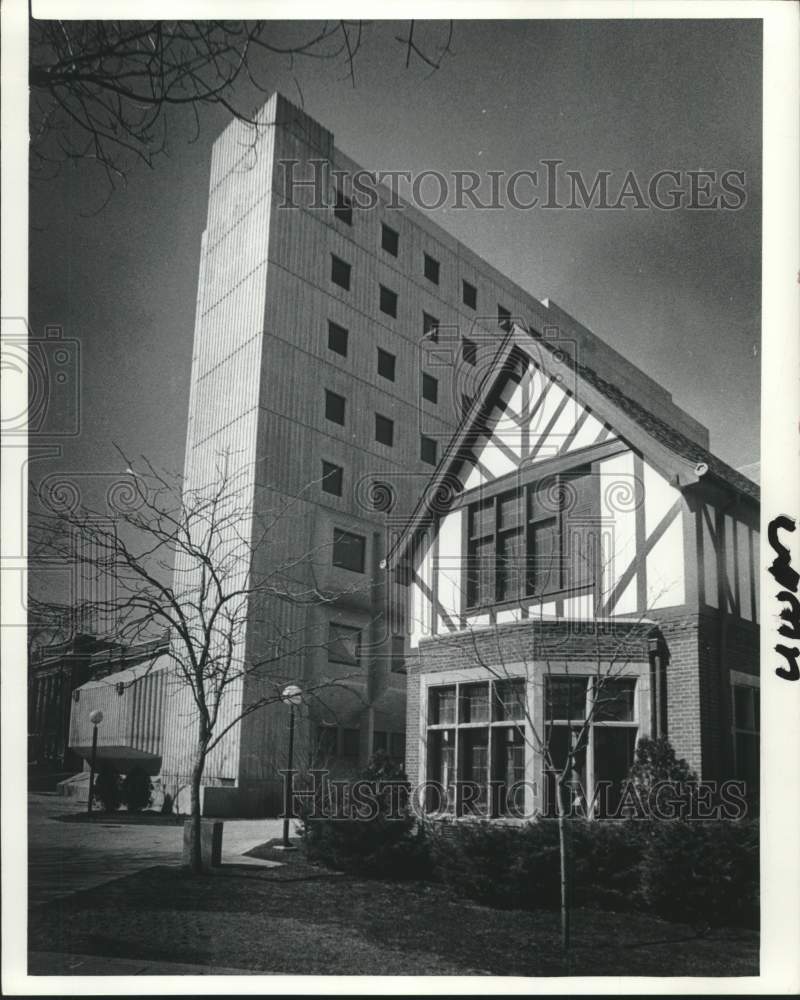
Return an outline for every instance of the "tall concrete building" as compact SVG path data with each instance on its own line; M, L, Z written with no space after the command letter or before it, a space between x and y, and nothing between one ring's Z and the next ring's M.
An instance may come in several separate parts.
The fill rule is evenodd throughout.
M330 132L276 93L260 111L257 130L234 121L215 142L212 155L207 218L200 258L185 466L187 490L214 481L223 458L245 497L239 533L244 546L241 573L294 563L294 577L330 597L325 603L292 606L278 600L254 599L239 639L241 658L255 660L283 636L300 636L268 676L245 676L228 690L221 726L286 680L317 691L321 677L347 677L346 688L308 699L299 714L299 752L311 756L321 748L336 770L361 766L376 747L402 757L405 731L405 678L401 670L406 629L401 612L381 567L398 526L410 516L491 365L494 353L512 323L579 361L700 447L708 446L707 430L674 404L669 393L551 302L537 300L392 192L378 185L376 205L361 208L351 180L362 169L335 146ZM205 812L263 813L280 807L280 769L286 765L287 707L274 703L235 722L207 759L205 778ZM164 705L162 778L179 800L189 781L196 726L189 690L174 686ZM261 540L258 524L280 509L282 527Z

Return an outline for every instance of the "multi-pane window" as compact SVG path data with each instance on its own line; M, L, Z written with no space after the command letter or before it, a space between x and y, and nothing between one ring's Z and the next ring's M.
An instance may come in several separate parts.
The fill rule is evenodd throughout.
M564 512L554 508L553 496L558 492L534 484L484 498L468 506L467 573L467 607L479 607L557 591L561 589L588 586L592 583L595 563L593 555L596 537L596 518L591 476L571 476L580 506L568 514L580 513L580 518L567 523Z
M440 320L438 318L423 311L423 336L434 342L438 342Z
M364 574L365 568L365 557L366 539L362 536L334 527L333 535L332 564L337 567Z
M735 768L737 777L746 782L746 794L751 801L755 798L759 784L760 772L760 693L758 688L744 685L734 685L732 689L733 709Z
M343 481L343 469L339 466L324 460L322 462L322 474L321 485L324 492L340 497L342 495Z
M397 305L398 297L396 292L380 284L379 299L379 307L382 312L393 317L397 317Z
M351 270L351 265L332 253L331 256L331 281L346 290L350 290Z
M437 464L437 441L425 435L420 435L420 457L423 462L433 466Z
M329 320L328 325L328 348L332 351L344 357L347 357L348 347L348 330L335 322Z
M565 794L570 798L564 804L588 815L613 815L618 804L622 785L633 762L638 729L635 700L636 678L600 674L593 676L545 676L545 683L545 813L556 816L559 777L566 772Z
M405 734L401 732L390 732L375 730L373 733L373 753L383 752L393 760L401 764L404 757L405 741Z
M398 256L399 240L399 233L384 223L381 228L381 245L383 250L396 257Z
M352 225L352 201L344 192L337 188L335 196L334 215L336 219L348 225Z
M477 362L477 344L473 341L467 338L463 338L462 343L462 360L467 364L471 366L475 366Z
M431 784L427 805L428 810L449 812L459 815L498 816L520 816L525 812L525 757L526 685L523 677L498 680L452 684L430 688L428 693L427 740L427 778Z
M477 308L477 291L476 287L464 279L462 282L462 300L465 305L474 310Z
M423 400L424 399L432 403L438 403L438 380L434 377L427 373L422 373L421 387Z
M440 262L425 252L424 257L424 274L427 279L433 283L439 285Z
M355 627L348 626L335 622L330 622L328 636L328 662L344 664L351 666L359 666L361 630Z
M375 414L375 440L380 443L389 447L393 447L394 425L394 421L380 414Z
M497 316L498 322L502 329L509 331L511 328L511 314L509 310L498 303L498 312Z
M346 401L344 397L330 390L325 390L325 415L327 420L340 425L345 425Z
M380 348L377 348L377 370L379 375L390 381L395 381L395 372L396 360L395 355Z

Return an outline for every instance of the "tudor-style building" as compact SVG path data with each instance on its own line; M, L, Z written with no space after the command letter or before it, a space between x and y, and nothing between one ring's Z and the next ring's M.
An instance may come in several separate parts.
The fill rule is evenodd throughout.
M665 420L582 362L579 349L545 331L513 325L500 346L488 343L482 359L485 375L413 515L393 545L387 563L407 593L411 648L407 660L407 771L413 784L430 783L428 807L460 815L534 814L555 808L542 748L548 745L553 765L564 759L577 722L592 719L576 762L583 795L590 804L601 779L617 784L627 773L638 737L664 734L703 779L743 778L755 797L758 779L758 611L759 487L708 451L705 437ZM518 785L513 801L501 790ZM482 363L471 350L466 364Z

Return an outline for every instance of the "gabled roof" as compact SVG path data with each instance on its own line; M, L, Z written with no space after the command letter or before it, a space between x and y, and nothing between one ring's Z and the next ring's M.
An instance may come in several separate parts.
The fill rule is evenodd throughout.
M643 455L676 487L685 488L699 482L701 478L715 480L757 504L760 498L760 488L745 476L632 399L589 367L567 358L567 363L575 374L576 396L581 404L589 406L598 417L612 426L618 435ZM440 495L436 485L452 482L452 474L466 459L470 436L474 435L486 413L488 401L500 380L506 380L515 355L521 352L540 366L546 375L553 375L556 366L563 371L564 361L561 345L549 341L515 325L502 340L488 372L432 475L430 482L399 538L387 556L386 565L395 565L401 559L416 531L431 520L430 501Z

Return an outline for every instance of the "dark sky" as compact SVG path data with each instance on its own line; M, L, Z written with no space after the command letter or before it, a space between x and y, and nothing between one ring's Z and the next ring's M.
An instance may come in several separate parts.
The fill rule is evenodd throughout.
M618 186L629 169L646 181L658 169L745 171L748 204L740 211L520 211L441 211L432 213L439 223L538 298L550 297L672 392L677 402L710 428L712 449L735 466L757 461L759 440L761 53L760 21L516 22L456 22L451 55L431 77L420 63L405 69L405 51L393 40L401 26L382 22L369 28L357 60L355 89L340 62L297 61L291 73L286 63L263 60L259 70L269 85L296 101L299 83L307 112L333 131L337 146L370 169L500 170L541 169L540 160L554 157L591 178L599 170L612 170ZM171 132L169 157L131 172L127 185L98 214L103 181L86 162L31 191L30 316L34 330L56 323L81 344L81 433L65 442L62 459L40 463L41 472L112 473L122 467L112 443L171 469L182 467L200 241L206 214L210 146L229 119L221 110L204 114L199 139L190 145L191 128L178 125ZM298 36L310 28L276 25L277 37ZM423 37L431 43L442 37L441 26L426 25ZM255 92L241 92L244 107L266 99Z

